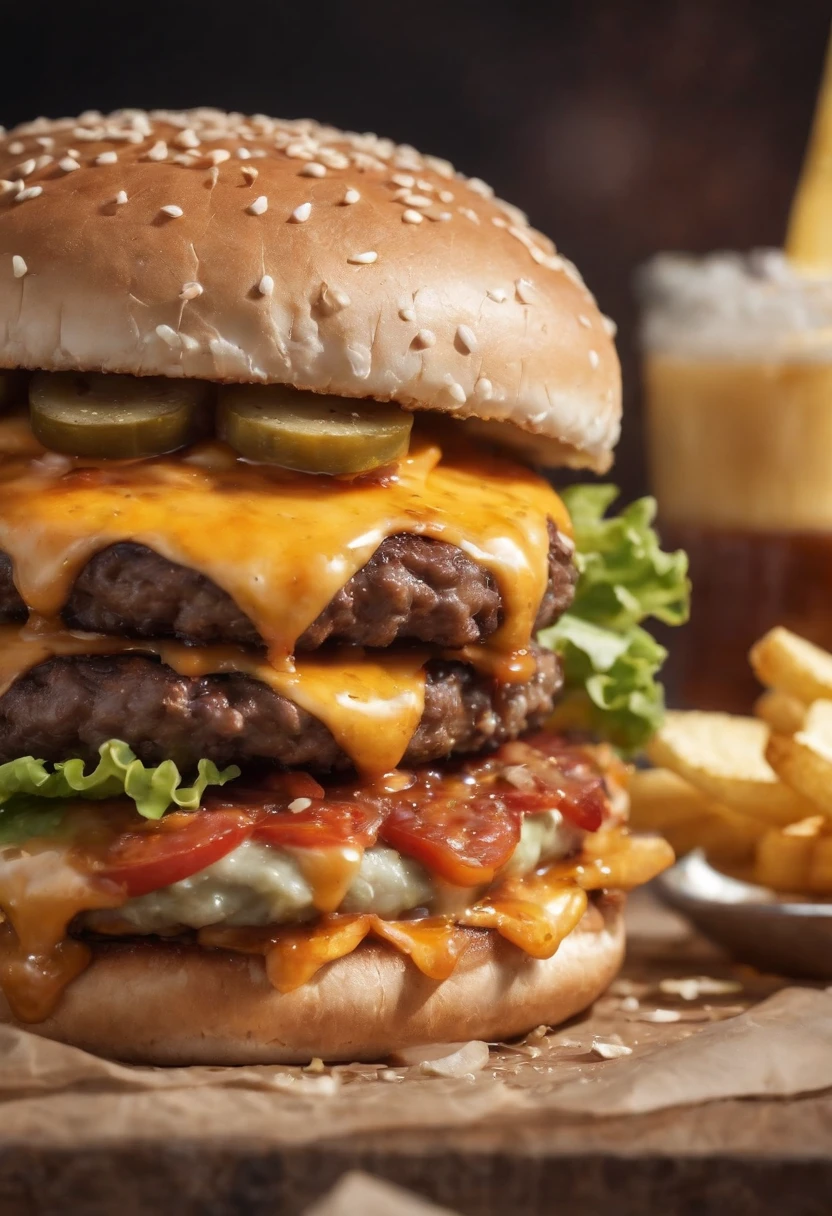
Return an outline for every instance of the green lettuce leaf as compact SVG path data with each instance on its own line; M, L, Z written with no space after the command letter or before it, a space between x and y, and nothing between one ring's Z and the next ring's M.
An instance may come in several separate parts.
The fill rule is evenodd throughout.
M650 616L668 625L680 625L688 618L690 589L684 552L664 553L653 525L657 506L651 497L635 501L619 514L607 519L604 514L619 493L612 485L588 485L569 488L563 495L574 526L579 577L572 608L553 626L541 632L539 642L560 654L564 662L565 698L557 717L564 722L594 731L627 751L643 745L660 725L664 710L663 690L656 677L667 653L639 624Z
M126 743L111 739L99 748L100 761L92 772L85 774L83 760L73 759L55 764L51 772L43 761L28 756L0 765L0 813L6 821L18 814L27 814L34 809L31 804L38 799L67 799L80 794L92 799L105 799L124 795L133 800L139 813L147 819L159 819L171 805L186 810L198 809L205 790L209 785L221 786L240 775L240 768L232 765L220 771L211 760L199 760L197 779L191 787L181 787L181 774L172 760L166 760L154 768L148 768L138 759ZM25 796L25 803L17 801Z

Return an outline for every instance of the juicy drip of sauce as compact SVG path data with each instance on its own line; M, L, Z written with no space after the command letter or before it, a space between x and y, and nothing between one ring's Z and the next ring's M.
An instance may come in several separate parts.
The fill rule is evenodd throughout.
M625 891L649 881L674 861L671 847L661 838L630 837L618 828L603 834L602 852L598 852L589 871L578 862L552 864L531 875L500 883L482 900L452 918L427 918L423 920L384 921L372 914L325 916L311 928L247 929L215 927L198 931L199 945L264 956L268 978L279 991L288 992L308 982L327 963L351 954L368 935L380 938L411 959L412 963L430 979L447 979L472 940L465 928L491 929L535 959L550 959L584 914L588 901L586 891L610 887Z

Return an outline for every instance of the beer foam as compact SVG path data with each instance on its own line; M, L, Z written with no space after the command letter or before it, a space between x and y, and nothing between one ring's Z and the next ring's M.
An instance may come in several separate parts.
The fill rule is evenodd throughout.
M642 308L640 335L643 348L648 352L682 356L766 360L792 359L825 361L832 359L832 277L810 277L800 273L779 249L758 249L749 253L719 252L700 257L671 253L658 254L638 271L636 285Z

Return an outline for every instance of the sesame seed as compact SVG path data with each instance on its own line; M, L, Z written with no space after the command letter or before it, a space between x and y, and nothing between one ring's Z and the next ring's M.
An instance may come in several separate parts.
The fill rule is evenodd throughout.
M612 319L606 316L602 316L602 325L606 333L611 337L615 337L617 330L617 325Z
M507 298L507 292L499 288L497 289L488 289L486 293L489 299L496 302L504 302Z
M19 203L20 202L36 198L43 192L43 188L40 186L35 186L19 191L17 194L14 201Z
M319 178L325 177L327 172L326 167L321 163L312 161L304 165L299 174L301 176Z
M411 224L418 224L422 223L424 218L421 212L411 209L406 209L402 214L402 221Z
M192 351L199 349L199 341L191 336L180 332L180 341L185 350Z
M586 328L591 328L591 322L589 318L583 314L579 314L577 319L580 325Z
M486 183L477 177L468 179L467 185L470 190L484 198L489 198L493 197L494 193L493 189Z
M478 214L470 208L461 206L458 209L460 214L474 223L479 224L480 220Z
M533 288L531 283L528 279L521 278L516 281L515 286L515 293L519 301L524 304L529 304L533 302Z
M410 190L415 186L415 178L409 174L397 173L392 175L391 180L392 183L400 187Z
M600 365L600 358L598 352L593 349L589 349L588 356L590 365L595 371Z
M179 218L184 214L183 209L177 205L173 204L169 204L161 207L160 212L171 218Z
M13 155L19 155L23 153L25 149L24 143L20 141L13 141L8 146L8 151Z
M117 163L118 157L116 151L106 151L96 156L94 163L97 165L104 165Z
M179 298L183 300L193 300L202 294L204 290L203 286L199 283L195 281L190 281L183 284Z
M417 179L416 186L421 190L427 193L433 193L434 187L432 183L424 179Z
M15 176L19 178L24 178L34 172L36 167L36 162L35 158L30 158L17 166L15 170Z
M0 196L7 194L11 192L17 194L23 189L23 183L19 180L13 180L0 179Z
M441 202L446 204L450 203L454 200L454 196L453 192L445 189L438 191L438 197Z
M465 325L459 325L456 331L456 344L458 349L461 348L463 353L470 354L477 348L477 339L471 328Z
M39 171L53 163L54 157L45 153L36 158L35 170Z
M432 330L424 329L420 329L413 338L412 345L418 349L425 349L433 346L436 341L436 337Z
M271 296L273 294L274 286L274 279L269 274L264 274L258 284L258 290L261 295L267 297Z
M347 293L336 287L330 287L325 281L321 286L318 299L318 306L323 315L331 315L351 305L351 299Z
M491 223L496 227L503 229L507 229L509 225L508 221L501 215L491 216Z
M167 144L164 140L159 140L147 151L145 159L154 162L158 162L167 158L168 154L168 149Z
M451 379L447 383L448 392L453 401L462 404L466 402L467 398L465 391L459 383Z
M175 145L182 148L191 149L199 147L201 142L194 132L191 128L186 128L179 133L173 140Z
M180 346L179 334L168 325L161 324L155 327L155 334L170 347L173 348Z
M475 391L482 400L490 400L493 394L493 388L492 383L488 378L482 377L477 382L475 386Z
M248 213L258 216L264 214L268 208L268 200L266 196L259 196L247 208Z
M259 172L256 167L247 164L242 166L241 171L248 184L252 184L257 179Z
M13 255L12 262L13 275L17 279L24 277L28 271L28 266L24 259L19 255Z
M352 264L366 265L376 262L378 255L376 251L366 251L349 256L347 260Z
M415 194L408 192L402 195L399 201L405 202L410 207L420 208L425 207L429 207L433 205L433 200L429 197L425 195Z
M226 149L214 149L206 154L206 159L212 166L216 166L229 160L232 154Z
M307 201L297 206L292 212L290 218L291 222L298 223L302 223L307 221L311 215L312 203Z
M416 316L414 309L406 307L399 309L398 315L400 319L406 322L415 322Z
M51 151L54 147L55 141L53 137L46 136L36 137L35 142L46 151Z
M592 1042L592 1051L603 1060L611 1060L623 1057L632 1054L632 1048L621 1043L603 1041L596 1038Z
M288 804L288 810L292 813L299 813L308 809L312 804L312 800L307 797L298 797Z
M63 172L68 173L78 170L81 166L77 160L70 156L66 156L58 161L58 166Z
M361 196L358 190L350 186L345 192L342 202L346 205L351 205L357 203L360 199Z
M128 196L126 191L120 190L115 197L113 201L117 205L125 205L128 201Z

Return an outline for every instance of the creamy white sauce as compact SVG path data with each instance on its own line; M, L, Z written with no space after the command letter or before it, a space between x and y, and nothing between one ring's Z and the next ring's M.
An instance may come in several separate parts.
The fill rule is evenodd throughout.
M252 926L298 922L315 915L311 885L305 880L293 855L282 849L247 841L213 865L183 881L128 901L116 914L138 933L152 933L178 925L198 929L209 925ZM435 881L423 866L390 848L378 845L365 851L358 871L338 910L344 912L374 912L390 920L419 907L438 913L475 901L484 888L453 888ZM520 875L532 871L539 863L568 855L578 847L584 833L564 822L558 811L525 817L519 844L503 872ZM94 927L94 913L87 920Z

